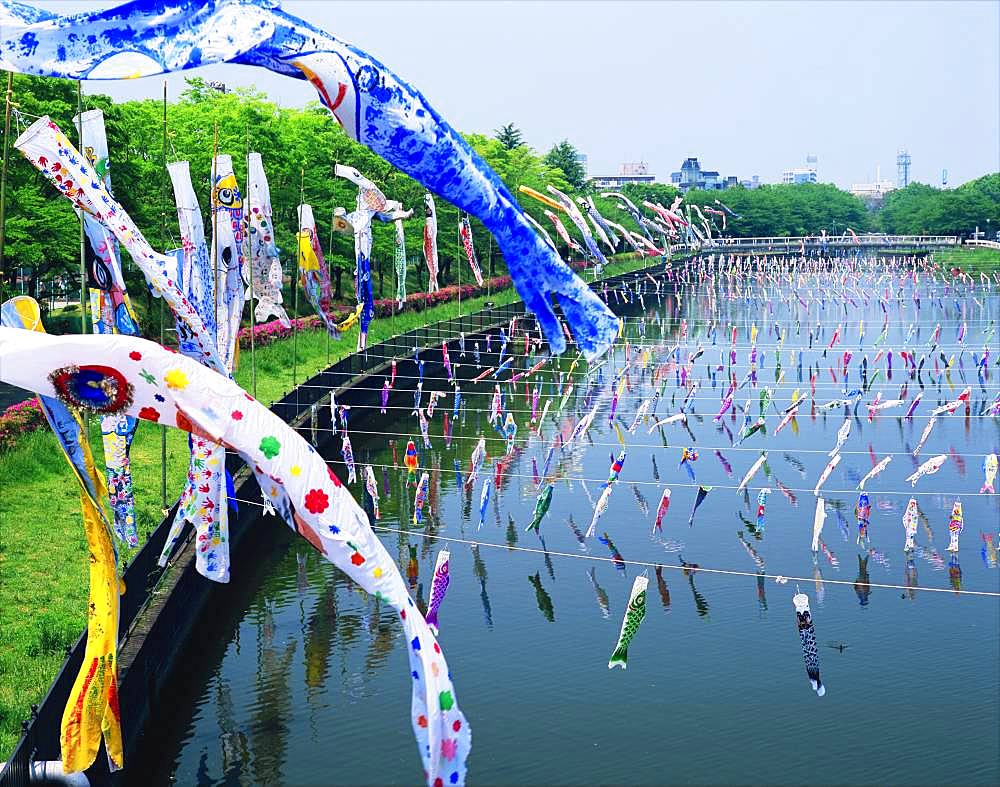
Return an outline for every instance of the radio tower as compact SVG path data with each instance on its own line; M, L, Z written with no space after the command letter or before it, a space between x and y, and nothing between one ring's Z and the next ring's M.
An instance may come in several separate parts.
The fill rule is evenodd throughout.
M899 188L906 188L909 181L909 172L911 161L911 156L905 148L900 148L897 154L897 184Z

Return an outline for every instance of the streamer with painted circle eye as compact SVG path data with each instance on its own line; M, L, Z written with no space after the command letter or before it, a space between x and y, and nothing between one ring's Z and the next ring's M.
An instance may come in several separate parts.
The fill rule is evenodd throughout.
M797 591L792 600L795 610L797 627L800 637L800 641L807 674L813 689L821 697L825 695L826 689L820 677L818 651L814 626L809 605L809 600L806 594Z
M428 292L433 293L439 289L437 276L439 271L438 258L436 206L432 194L428 193L424 195L425 221L423 232L423 253L428 272Z
M108 367L120 373L132 388L131 402L124 411L129 415L204 436L237 452L254 473L261 490L287 524L366 591L398 611L410 660L409 669L412 690L411 721L418 748L431 784L439 778L450 783L462 783L470 742L469 728L459 708L445 658L411 597L395 562L371 528L364 513L315 449L295 431L231 380L186 357L139 338L126 336L72 335L57 337L3 326L0 330L0 380L54 398L56 391L48 375L73 363L80 368Z
M8 335L5 344L0 344L0 377L15 364L23 365L19 371L34 382L20 386L36 392L44 415L78 482L84 529L89 556L89 582L87 616L87 640L83 660L65 706L60 727L61 761L66 774L86 770L95 760L103 740L112 772L123 766L123 750L117 688L118 672L117 647L120 585L111 528L103 506L109 492L96 469L81 411L99 407L109 414L124 414L133 402L134 386L109 363L68 363L67 355L47 366L28 369L32 359L6 360L2 349L29 332L45 333L36 301L21 295L0 306L0 331Z
M329 334L336 338L340 333L332 313L332 304L333 294L328 265L321 249L312 207L306 203L298 206L299 231L297 235L299 282L311 305L323 321ZM334 218L334 230L343 232L348 231L350 226L343 217Z
M469 265L478 286L483 286L483 278L479 263L477 259L473 243L472 230L468 217L463 216L460 220L459 224L460 236Z
M89 303L94 333L120 333L138 336L139 329L121 271L117 241L107 227L93 215L83 212L84 229L88 239L87 258L88 285L90 293ZM124 416L106 416L101 417L101 426L106 478L115 533L118 538L133 547L138 546L130 457L130 448L137 424L137 420ZM84 112L72 119L84 141L84 153L88 162L109 192L111 188L108 146L103 112L97 109Z
M608 664L609 669L619 666L623 669L627 669L628 657L628 649L636 633L646 614L646 605L648 578L644 576L637 576L633 583L618 639Z
M260 152L250 152L248 156L247 196L247 228L249 235L250 262L245 268L247 290L244 297L256 300L252 317L258 323L263 322L272 316L278 319L283 326L290 327L290 321L282 303L282 292L283 273L274 235L270 191Z
M215 253L215 289L219 319L217 323L217 345L227 370L233 372L238 342L237 338L245 300L244 281L247 277L244 241L244 200L236 180L231 157L221 153L213 160L212 171L214 180L211 195L211 220Z

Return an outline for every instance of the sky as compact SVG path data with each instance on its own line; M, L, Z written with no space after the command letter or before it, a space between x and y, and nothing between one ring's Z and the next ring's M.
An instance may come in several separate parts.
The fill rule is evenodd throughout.
M489 134L502 124L515 123L531 146L543 152L564 137L588 156L590 175L614 174L622 162L643 161L665 183L686 157L697 156L703 167L745 179L755 174L764 182L779 182L782 170L805 165L806 155L816 155L819 180L844 187L873 180L880 164L882 178L896 181L896 150L905 147L913 158L909 178L939 186L946 168L949 187L1000 169L1000 1L946 2L485 2L330 2L326 0L284 0L282 7L371 53L421 92L457 130ZM231 85L254 85L283 105L301 105L316 97L310 85L250 67L210 66L190 72ZM161 95L162 76L127 82L90 82L84 89L124 99ZM99 0L52 0L38 4L61 14L118 4ZM168 92L175 96L184 88L182 74L169 76Z

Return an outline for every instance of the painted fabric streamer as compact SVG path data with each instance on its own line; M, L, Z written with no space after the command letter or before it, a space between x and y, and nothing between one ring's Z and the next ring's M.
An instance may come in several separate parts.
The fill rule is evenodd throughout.
M248 169L246 211L249 237L250 263L245 271L252 277L245 282L248 286L245 296L248 300L252 297L256 302L253 311L254 320L260 324L272 316L278 319L284 327L290 327L290 321L282 303L283 272L274 236L270 192L260 153L250 152L248 158Z
M120 333L139 336L139 328L127 292L121 269L117 243L111 232L94 215L83 213L84 229L89 243L86 258L87 282L90 295L90 309L94 333ZM127 416L107 415L100 418L106 478L116 537L134 547L138 546L129 451L138 421ZM87 161L109 192L111 188L109 156L103 112L99 110L89 110L75 117L73 122L77 126Z
M244 280L246 276L246 267L244 241L244 214L243 197L237 184L230 155L218 155L213 162L213 183L211 207L211 217L215 254L215 293L218 303L217 346L228 373L232 374L236 355L237 336L244 306Z
M404 211L401 206L391 214L395 230L394 239L394 265L396 276L396 294L397 306L402 308L406 299L406 287L407 261L403 220L410 218L414 214L412 209Z
M552 308L551 295L558 299L571 332L588 359L600 354L612 343L617 325L613 314L535 231L512 194L472 148L425 100L421 94L368 54L273 6L269 0L222 0L178 6L167 16L159 0L137 0L123 7L59 17L27 7L8 8L3 18L5 36L0 44L0 59L7 70L78 79L122 79L225 62L259 66L292 77L308 79L348 134L449 202L480 219L497 240L519 294L537 317L554 353L565 350L565 338Z
M628 653L628 648L646 614L646 605L648 578L644 576L637 576L634 581L617 643L608 663L609 670L619 665L622 669L627 669Z
M425 211L425 222L423 232L423 252L428 272L429 279L428 292L433 293L439 289L437 278L438 272L437 222L436 217L436 208L432 194L428 193L424 195Z
M387 212L390 207L388 200L378 187L352 167L336 164L335 175L346 179L358 186L355 211L343 215L343 209L337 208L336 214L345 218L353 232L355 251L355 283L357 302L360 308L360 328L358 344L358 350L365 350L369 325L374 317L374 306L370 255L372 246L372 235L371 224L374 217L384 221L390 221L391 217Z
M484 281L478 260L474 249L471 225L467 217L462 217L459 224L460 237L462 242L465 253L477 285L481 287Z
M820 697L825 696L825 688L820 677L818 651L814 626L811 615L808 596L798 591L792 600L795 610L797 627L800 637L802 651L807 673L812 687Z
M202 359L213 369L224 372L226 368L217 350L213 332L209 332L193 304L187 301L177 283L179 275L178 255L165 255L154 251L127 213L117 202L86 160L52 121L45 115L34 122L15 142L14 146L78 209L94 217L108 227L142 271L152 291L164 298L177 320L179 347L184 354Z
M332 306L332 290L328 266L321 250L312 208L307 204L303 204L298 207L299 231L297 235L299 279L308 300L323 321L330 335L334 337L339 336L339 331L331 312ZM343 232L349 228L345 222L341 228Z
M135 337L90 335L54 337L14 328L0 328L0 380L76 404L81 393L88 396L111 389L122 399L123 413L201 435L236 451L253 470L264 494L288 525L368 592L398 611L408 647L412 677L411 721L429 784L463 784L470 745L470 729L459 708L447 665L434 637L410 596L397 565L370 527L365 513L309 443L231 380L159 345Z
M109 385L100 388L89 385L93 380L75 373L76 368L70 365L52 371L47 385L49 395L38 395L43 412L79 483L84 527L89 555L89 596L87 618L87 640L83 661L65 706L60 728L61 757L64 773L85 771L95 760L103 737L111 771L123 767L123 752L117 682L118 676L117 650L120 584L110 526L100 501L107 499L107 489L95 466L80 410L101 414L120 412L128 405L128 390L123 380L113 379ZM21 296L3 304L0 315L4 333L17 337L30 331L44 334L37 303L33 299ZM69 408L51 393L65 391L75 396Z
M189 464L185 488L181 495L175 516L158 560L159 565L164 566L170 558L187 522L194 526L196 537L196 570L209 580L228 583L230 575L228 516L225 470L226 449L200 435L190 434L189 439ZM207 329L214 330L216 309L215 298L215 280L206 243L201 209L192 185L188 161L169 163L168 168L173 188L182 244L180 284L183 294L195 307Z

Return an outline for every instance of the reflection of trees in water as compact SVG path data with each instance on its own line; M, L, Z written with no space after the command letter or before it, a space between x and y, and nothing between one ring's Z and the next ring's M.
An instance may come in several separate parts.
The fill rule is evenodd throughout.
M484 615L484 620L488 628L492 628L493 623L491 606L486 584L488 578L486 566L480 555L479 547L475 545L471 547L473 559L473 569L474 575L479 581L481 589L481 599Z
M289 684L291 662L296 648L297 640L291 639L281 648L275 644L276 631L271 604L265 600L262 615L258 617L257 660L258 668L255 683L255 701L252 707L250 733L250 747L253 757L251 764L254 782L272 784L281 780L283 762L287 744L292 697Z
M329 672L329 657L335 639L338 619L338 611L336 595L336 580L332 577L317 598L305 626L304 658L306 693L308 699L312 700L322 690Z
M536 597L536 601L538 608L549 622L554 622L554 608L552 600L550 596L543 587L541 582L540 573L536 571L536 574L528 577L529 581L534 586Z
M370 602L373 606L369 622L369 630L371 637L371 641L365 657L365 670L367 675L371 676L380 668L384 666L394 646L394 641L398 630L395 625L394 614L382 614L381 603L378 599L371 598Z
M228 778L233 777L238 781L242 781L242 777L247 771L251 758L246 734L237 727L231 689L228 681L220 675L215 678L215 708L220 734L223 774ZM202 779L199 773L199 783L206 783Z
M698 591L694 583L694 575L699 567L698 564L689 563L679 556L680 563L683 567L683 573L688 580L690 588L692 592L697 613L701 617L707 618L709 616L710 608L708 603L704 596Z
M655 568L655 572L658 590L664 610L669 612L671 603L669 589L667 584L662 574L662 566L658 564Z
M858 555L858 576L855 581L854 588L859 600L860 606L865 606L869 603L870 589L870 577L868 571L868 564L869 556Z

